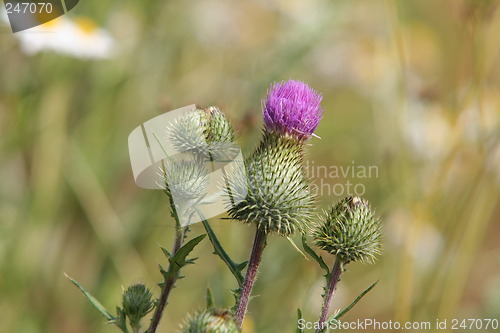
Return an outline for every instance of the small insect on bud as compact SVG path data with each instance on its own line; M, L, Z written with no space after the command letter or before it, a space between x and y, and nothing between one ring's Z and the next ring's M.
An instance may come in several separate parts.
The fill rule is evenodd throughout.
M234 320L232 315L229 311L214 309L208 309L208 310L196 312L196 313L188 317L182 326L180 333L238 333L240 332Z
M122 300L122 306L125 313L129 319L132 327L140 327L140 320L153 309L154 305L152 298L152 293L145 285L141 284L135 284L127 288L128 289L123 293Z
M354 261L359 261L371 263L375 260L376 255L381 254L381 234L380 219L376 218L368 202L360 197L348 197L341 200L327 212L313 232L313 236L318 247L334 255L345 264Z

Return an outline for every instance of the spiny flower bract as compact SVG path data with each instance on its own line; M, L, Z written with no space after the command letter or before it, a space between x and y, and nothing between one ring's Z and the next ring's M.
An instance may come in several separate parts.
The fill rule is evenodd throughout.
M309 189L309 185L302 166L303 152L303 145L295 139L274 133L265 132L262 142L258 148L245 162L246 171L237 173L235 177L228 180L232 188L239 189L232 193L234 204L229 206L229 215L234 219L249 223L256 223L257 227L268 233L274 233L284 236L292 235L297 231L303 232L312 215L314 199ZM245 196L240 195L245 192Z
M183 160L177 161L166 159L164 171L162 168L165 185L162 187L168 191L171 196L184 200L196 200L205 195L209 180L207 170L203 163L200 159L188 160Z
M376 256L381 253L381 234L380 219L376 218L375 214L372 210L368 201L358 197L348 197L341 200L326 213L317 227L312 231L316 246L338 257L344 264L352 261L373 262Z

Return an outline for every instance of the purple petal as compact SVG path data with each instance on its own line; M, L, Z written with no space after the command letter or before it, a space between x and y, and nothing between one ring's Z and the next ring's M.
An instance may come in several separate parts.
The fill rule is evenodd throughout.
M280 132L284 134L290 134L302 140L308 139L315 130L319 123L322 117L323 110L320 105L322 98L320 94L301 81L290 80L273 84L264 103L263 110L264 122L267 130Z

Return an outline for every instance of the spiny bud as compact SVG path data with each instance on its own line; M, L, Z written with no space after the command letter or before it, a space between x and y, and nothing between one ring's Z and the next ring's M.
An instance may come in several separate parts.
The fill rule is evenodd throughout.
M122 296L122 306L125 313L128 317L130 321L132 327L140 327L140 320L153 309L154 305L152 298L152 294L150 290L143 284L134 284L125 291Z
M185 201L196 200L204 196L209 181L206 167L200 159L175 161L171 159L165 159L165 168L161 170L163 173L165 184L164 188L168 191L170 195Z
M317 246L326 251L337 256L344 264L352 261L373 262L376 256L381 253L381 234L380 219L376 218L368 202L360 197L348 197L341 200L327 212L320 223L313 232L313 236Z
M196 210L207 195L209 181L209 177L207 169L200 157L196 157L192 160L184 160L176 161L170 158L164 160L165 165L159 174L164 177L164 185L160 184L173 202L180 224L183 226L193 223L192 217L195 216Z
M208 309L208 310L197 312L186 320L182 326L180 333L238 333L240 332L230 312L229 311L214 309Z
M309 184L302 166L303 150L303 145L299 142L292 138L282 136L276 133L265 132L263 139L258 149L245 162L246 174L229 180L232 188L247 187L245 192L243 188L234 192L236 204L229 207L229 215L234 219L249 223L256 223L257 227L267 233L274 233L284 236L292 235L297 231L303 232L305 224L309 222L312 216L314 199L309 188ZM246 197L239 197L239 193L246 193Z
M224 114L215 105L204 109L198 109L185 115L168 126L167 128L172 145L180 152L188 152L207 159L218 160L226 160L234 158L239 151L234 143L234 131Z

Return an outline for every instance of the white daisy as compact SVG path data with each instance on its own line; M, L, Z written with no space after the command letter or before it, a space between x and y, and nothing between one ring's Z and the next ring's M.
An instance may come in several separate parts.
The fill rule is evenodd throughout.
M110 58L113 54L113 50L115 46L115 41L109 33L104 29L97 26L94 22L87 18L76 18L70 19L65 16L63 16L30 29L15 33L14 37L19 41L21 50L25 53L31 55L46 51L51 51L65 55L83 59L99 59ZM2 21L9 22L3 10L2 17Z

